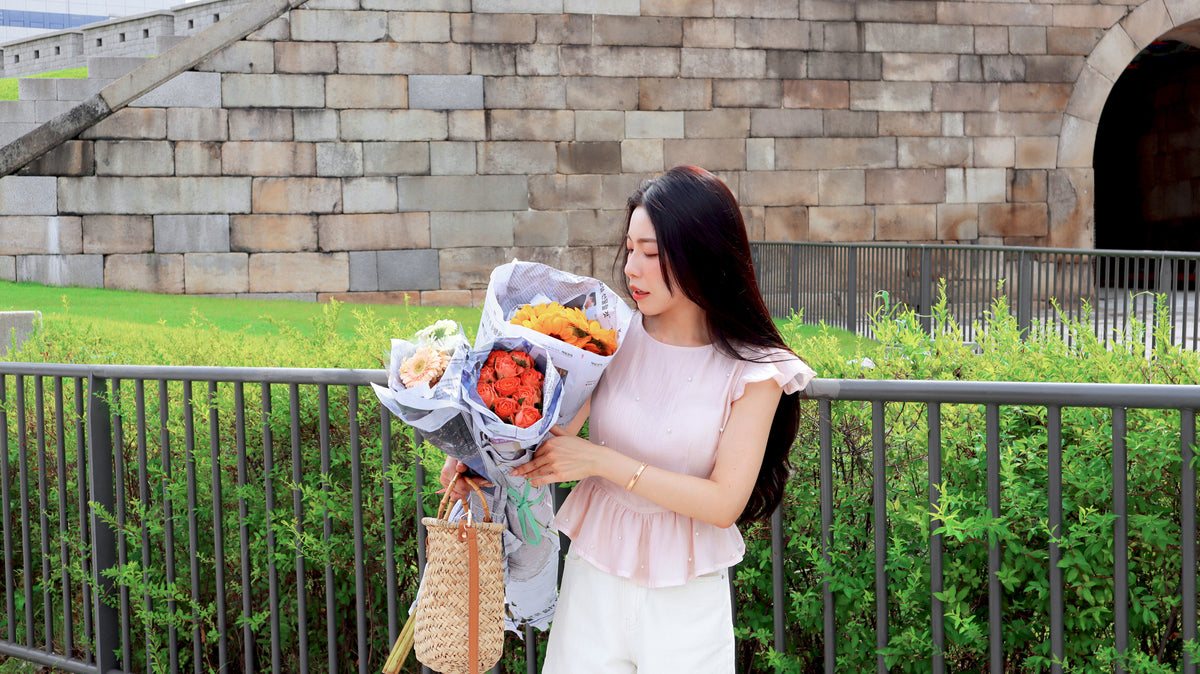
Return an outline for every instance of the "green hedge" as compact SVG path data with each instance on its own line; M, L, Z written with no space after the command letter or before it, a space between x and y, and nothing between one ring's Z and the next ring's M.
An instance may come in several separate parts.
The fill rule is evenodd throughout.
M127 564L114 575L130 591L136 671L164 671L171 627L178 633L180 653L189 660L195 633L205 668L217 668L213 472L208 410L215 409L221 501L214 507L225 533L225 633L232 660L241 661L243 594L251 596L257 670L270 669L269 560L274 558L280 602L294 616L300 595L297 593L296 549L304 553L307 654L313 667L325 670L331 656L339 671L356 672L359 657L377 671L389 649L386 618L383 494L389 485L395 496L394 523L403 615L415 588L414 518L411 514L419 499L429 512L437 504L432 473L418 489L410 474L417 453L400 423L392 425L393 464L384 471L379 408L366 388L359 394L369 653L358 653L356 627L349 400L344 388L330 387L331 428L321 429L315 387L299 387L301 422L292 428L286 385L271 387L275 508L267 508L258 385L246 386L247 478L238 477L233 387L218 386L211 404L207 385L196 385L192 426L195 442L189 452L180 384L170 384L166 398L168 451L159 445L157 390L147 390L150 498L142 502L136 479L123 485L130 509L124 525L131 546ZM837 605L838 672L874 669L874 550L872 540L870 405L848 402L833 404L835 528L832 566L825 566L820 550L816 404L805 404L805 420L794 448L795 472L784 505L787 651L771 651L770 534L764 525L746 528L747 558L737 569L740 657L746 671L818 672L822 668L822 583L828 575ZM1049 669L1045 410L1025 405L1002 408L1002 518L993 519L986 508L981 408L969 405L943 405L943 511L947 666L952 671L985 671L987 667L987 542L996 538L1004 550L1006 667L1014 672ZM825 378L1106 381L1195 384L1200 370L1196 354L1160 345L1149 359L1142 352L1138 335L1129 341L1098 340L1085 322L1073 326L1071 340L1035 330L1024 342L1006 305L998 303L973 346L965 345L942 305L934 319L943 328L930 337L913 314L879 301L874 327L880 341L849 355L833 331L809 335L798 319L785 324L785 333L798 352ZM1131 409L1129 423L1130 671L1178 671L1184 645L1179 638L1178 554L1173 552L1180 535L1178 413ZM1062 541L1069 671L1112 671L1111 419L1107 410L1064 408L1064 533ZM922 405L887 404L888 579L891 640L886 656L894 671L929 671L931 650L926 415ZM20 536L15 540L19 640L24 640L24 579L27 572L34 587L33 637L44 639L42 587L53 597L48 613L54 625L62 625L60 545L79 546L73 390L65 391L65 460L59 465L55 425L44 440L52 456L41 472L26 463L32 486L21 498L14 418L9 414L10 522L16 522L23 504L36 523L29 547L33 563L25 569ZM289 363L377 367L389 337L409 335L415 326L359 316L360 329L353 340L332 335L333 305L311 336L286 332L272 339L272 354L287 353ZM263 355L261 345L207 328L201 319L178 333L172 354L207 355L227 362ZM47 326L26 351L53 363L88 341L87 327ZM123 412L122 459L133 476L139 461L132 384L124 383L117 403ZM279 634L284 671L297 671L300 637L294 619L283 623ZM242 587L238 497L245 500L251 576L249 587ZM105 356L109 362L156 362L155 354L135 348ZM174 522L174 582L168 582L164 522ZM44 569L37 513L48 510L48 573ZM524 671L522 643L513 639L505 671ZM324 646L331 629L323 610L327 591L335 598L332 656ZM195 499L198 526L193 550L187 518L189 499ZM142 522L150 539L149 567L141 568ZM56 515L60 488L68 501L65 529ZM300 450L299 481L293 480L292 437ZM74 624L82 625L82 597L72 596ZM194 558L201 578L197 597L189 586ZM328 470L322 468L322 436L328 434ZM15 394L13 378L6 379L10 411ZM163 493L174 506L169 519L163 511ZM300 517L294 515L293 489L300 495ZM82 575L77 564L65 570L68 577ZM142 608L143 593L153 598L149 611ZM436 450L424 448L427 460L437 462Z

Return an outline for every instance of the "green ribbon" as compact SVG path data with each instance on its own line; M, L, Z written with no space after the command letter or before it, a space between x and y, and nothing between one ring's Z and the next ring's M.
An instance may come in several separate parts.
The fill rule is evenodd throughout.
M518 510L518 516L524 539L535 546L540 544L542 536L537 522L530 509L531 505L541 502L542 496L535 500L529 500L530 484L526 481L523 494L519 494L512 488L507 489L511 499ZM532 528L533 532L532 537L528 530Z

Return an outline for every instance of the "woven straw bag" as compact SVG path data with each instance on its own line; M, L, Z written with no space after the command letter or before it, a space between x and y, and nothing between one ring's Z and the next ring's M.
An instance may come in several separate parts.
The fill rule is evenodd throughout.
M502 536L505 526L491 521L486 500L472 478L455 476L466 481L479 497L485 514L482 522L474 520L468 504L464 519L452 523L444 519L454 481L447 488L436 518L423 518L422 523L427 529L427 562L416 608L413 642L417 659L423 664L443 674L479 674L491 668L502 656L504 637L504 610L505 590L502 565Z

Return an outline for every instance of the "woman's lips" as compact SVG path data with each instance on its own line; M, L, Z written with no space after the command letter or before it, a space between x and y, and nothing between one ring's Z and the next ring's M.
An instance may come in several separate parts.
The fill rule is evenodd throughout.
M632 298L636 301L643 299L649 295L649 293L635 288L630 288Z

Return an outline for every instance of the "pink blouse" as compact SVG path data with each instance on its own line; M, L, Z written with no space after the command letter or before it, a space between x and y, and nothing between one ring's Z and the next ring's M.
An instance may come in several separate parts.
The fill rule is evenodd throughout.
M791 353L779 351L775 362L750 362L729 358L713 346L681 347L658 342L643 329L640 313L635 313L623 342L593 393L589 427L590 439L650 465L670 471L707 478L715 465L716 451L733 402L743 395L746 384L773 379L789 394L803 389L816 373ZM579 482L560 509L551 526L572 538L571 550L602 570L652 588L682 585L691 579L738 563L744 554L744 543L736 526L723 528L671 511L602 478L592 477Z

